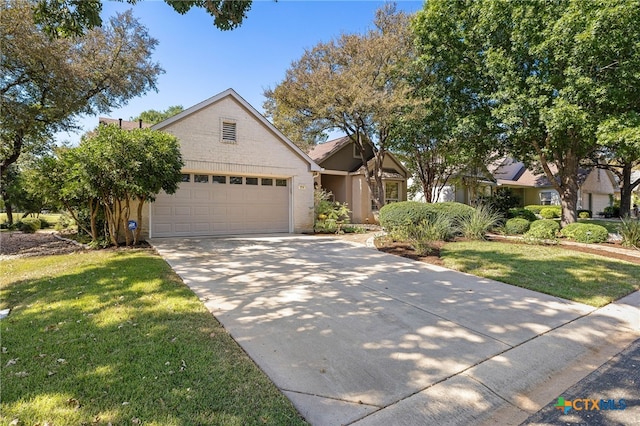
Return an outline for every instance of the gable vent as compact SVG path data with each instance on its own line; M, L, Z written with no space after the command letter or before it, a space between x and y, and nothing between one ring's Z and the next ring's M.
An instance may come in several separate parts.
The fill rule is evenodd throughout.
M230 122L222 122L222 141L225 142L236 142L236 123Z

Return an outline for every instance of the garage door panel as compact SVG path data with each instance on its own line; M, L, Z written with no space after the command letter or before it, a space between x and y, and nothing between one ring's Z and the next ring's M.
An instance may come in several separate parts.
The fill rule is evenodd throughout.
M193 210L194 215L199 216L208 216L210 212L210 207L208 206L195 206L194 205Z
M174 228L175 232L178 233L190 233L191 229L191 224L189 223L175 223Z
M191 199L196 200L206 200L208 201L210 197L211 199L210 191L207 189L195 189L191 191Z
M198 223L194 223L191 229L195 232L208 232L210 229L210 224L207 222L202 222Z
M211 200L215 203L226 202L227 200L227 191L225 187L214 187L214 188L211 195Z
M289 232L289 187L280 187L273 185L238 185L211 183L211 177L208 183L183 183L175 194L169 195L162 193L158 195L156 202L152 204L151 210L152 235L156 237L173 236L219 235L241 233Z
M174 207L174 216L187 216L187 217L191 216L191 207L189 206L178 206Z

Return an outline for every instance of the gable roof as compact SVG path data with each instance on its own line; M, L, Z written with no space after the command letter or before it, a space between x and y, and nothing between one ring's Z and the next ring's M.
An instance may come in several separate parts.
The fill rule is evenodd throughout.
M315 145L313 149L308 153L309 157L318 163L323 161L332 155L346 145L351 142L350 138L347 136L345 136L340 138L329 141Z
M281 141L305 161L310 164L310 171L319 171L322 169L312 159L283 134L270 122L260 113L237 93L230 88L181 112L163 121L152 126L153 130L161 130L167 126L199 111L228 97L230 97L244 107L255 119L261 123L277 136Z
M333 155L352 142L351 138L344 136L339 138L315 145L309 152L309 157L319 164L321 163ZM405 166L399 161L395 157L391 152L386 151L386 154L407 176L409 173ZM401 175L393 172L383 171L384 177L405 178ZM364 165L361 164L353 170L349 170L353 173L359 173L363 171ZM367 162L367 166L372 167L374 159L370 158Z

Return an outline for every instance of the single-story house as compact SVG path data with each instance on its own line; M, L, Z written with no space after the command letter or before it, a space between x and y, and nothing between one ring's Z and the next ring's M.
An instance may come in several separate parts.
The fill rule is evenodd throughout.
M490 195L498 188L509 188L521 201L522 206L529 205L560 205L560 196L544 173L537 173L526 167L523 163L512 158L502 158L487 166L487 170L492 179L485 179L480 183L479 195ZM590 169L580 169L579 177L578 209L590 210L595 214L611 204L613 199L620 193L616 177L610 171L596 168ZM471 201L469 188L459 184L449 186L446 191L442 191L445 195L440 201L457 201L469 204Z
M366 166L363 162L356 145L349 137L346 136L316 145L308 154L322 169L315 179L316 187L332 193L334 201L347 204L352 213L351 221L355 223L374 223L376 219L374 213L376 209L371 200L370 191L365 178L365 166L372 172L374 152L370 146L365 153ZM386 152L383 164L383 183L385 191L385 199L387 203L407 200L407 180L410 174L404 166L391 153Z
M175 194L169 195L163 192L144 211L142 227L143 235L150 237L200 236L258 233L300 233L313 231L314 176L321 168L305 153L279 131L263 116L231 88L151 127L174 135L178 138L184 165L181 184Z

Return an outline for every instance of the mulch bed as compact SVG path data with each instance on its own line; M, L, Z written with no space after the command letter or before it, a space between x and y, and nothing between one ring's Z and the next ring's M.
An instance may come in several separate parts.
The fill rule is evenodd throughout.
M0 233L0 258L15 257L20 257L41 256L72 253L84 250L83 247L75 243L57 238L51 233L40 232L29 234L30 233L14 232L4 232Z
M86 250L85 246L69 239L58 236L51 232L24 233L17 231L12 232L4 232L0 233L0 260L21 257L44 256L66 254L80 252ZM142 242L134 247L110 247L109 250L138 249L150 249L150 245L146 242Z

